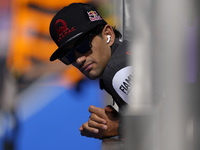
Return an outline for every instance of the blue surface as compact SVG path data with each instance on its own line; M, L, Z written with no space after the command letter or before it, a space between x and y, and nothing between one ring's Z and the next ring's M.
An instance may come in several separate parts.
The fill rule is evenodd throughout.
M102 94L99 89L99 85L97 81L86 80L80 84L79 88L67 89L63 87L36 86L37 91L32 91L32 94L27 96L23 97L24 99L28 98L34 102L29 102L26 106L22 107L23 111L19 109L19 113L20 125L18 137L17 142L17 150L85 150L83 149L92 150L101 150L101 141L97 139L89 138L81 136L79 131L79 127L85 122L87 122L89 115L88 108L91 104L100 107L101 107L101 102ZM39 109L35 109L34 113L30 113L29 117L22 117L24 112L28 114L29 107L31 111L35 106L41 107L32 100L44 99L46 95L50 96L54 92L58 92L58 90L61 92L58 95ZM41 91L45 90L46 92L41 92Z

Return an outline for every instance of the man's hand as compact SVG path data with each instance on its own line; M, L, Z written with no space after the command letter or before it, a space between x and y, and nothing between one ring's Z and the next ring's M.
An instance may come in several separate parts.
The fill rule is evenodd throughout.
M109 105L104 108L104 109L91 105L89 108L89 113L90 111L91 115L88 121L81 126L79 130L81 131L81 135L84 136L96 138L101 139L118 135L118 131L119 117L118 113L113 107Z

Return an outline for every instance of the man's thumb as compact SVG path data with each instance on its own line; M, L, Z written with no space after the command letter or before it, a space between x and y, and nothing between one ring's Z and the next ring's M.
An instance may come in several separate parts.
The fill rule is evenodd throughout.
M108 112L117 112L111 105L107 105L105 108L105 111Z
M105 108L105 113L110 117L118 117L118 113L111 105L107 105Z

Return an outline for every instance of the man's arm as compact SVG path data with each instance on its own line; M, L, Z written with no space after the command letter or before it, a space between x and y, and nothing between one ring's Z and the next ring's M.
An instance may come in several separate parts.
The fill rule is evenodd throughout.
M91 115L88 121L81 126L79 130L80 130L82 136L84 136L96 138L101 139L116 136L118 135L119 117L119 115L117 111L111 106L106 106L103 110L103 108L96 107L92 105L89 108L89 113L90 111Z

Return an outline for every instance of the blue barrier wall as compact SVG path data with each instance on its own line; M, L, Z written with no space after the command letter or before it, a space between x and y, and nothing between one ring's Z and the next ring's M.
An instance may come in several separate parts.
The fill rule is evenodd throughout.
M17 115L19 120L18 125L19 125L17 137L15 144L16 144L15 149L20 150L85 150L83 149L92 150L101 150L101 141L97 139L90 138L84 137L80 135L79 129L82 124L87 121L90 115L88 109L90 105L94 105L100 107L102 106L102 93L99 87L98 81L83 80L78 86L68 89L64 87L58 86L51 86L43 84L48 81L39 81L26 91L24 95L20 96L20 102L17 111Z

